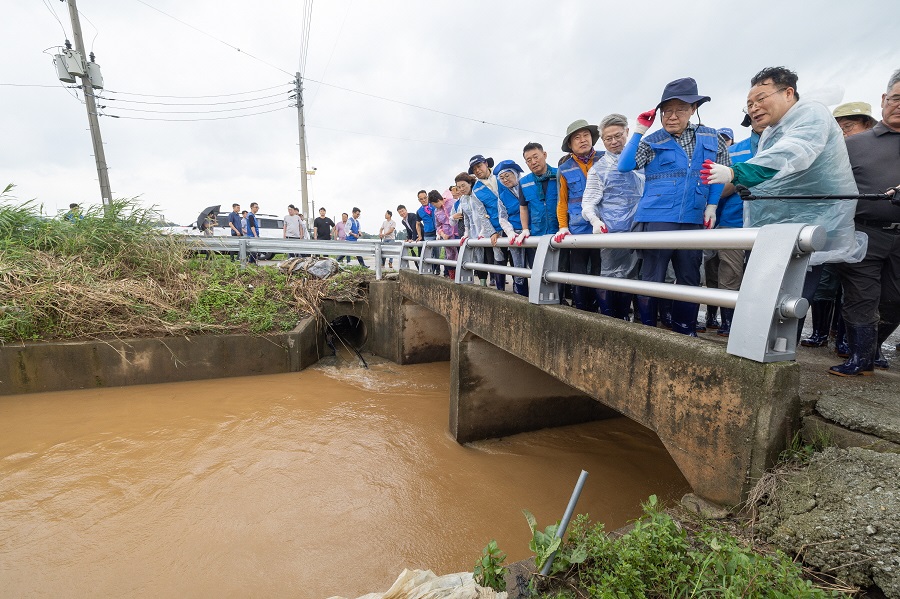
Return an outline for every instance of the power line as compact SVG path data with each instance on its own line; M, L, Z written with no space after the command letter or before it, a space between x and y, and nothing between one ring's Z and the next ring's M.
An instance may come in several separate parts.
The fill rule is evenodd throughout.
M347 7L340 25L337 35L335 36L333 45L320 79L324 80L338 44L353 3L353 0L348 0ZM315 91L306 114L309 115L321 88L319 86Z
M432 144L467 148L471 149L474 148L482 150L494 150L514 152L518 151L508 148L486 148L480 145L479 146L426 140L411 138L407 138L354 131L315 125L307 125L307 127L337 132L388 139L392 140Z
M313 0L304 0L303 17L301 23L301 35L302 37L299 60L299 71L304 77L309 47L309 38L311 27L311 23L313 11Z
M402 105L452 117L488 125L551 137L562 137L560 136L492 122L481 119L469 117L426 107L402 101L355 90L336 85L323 82L308 78L304 80L344 91Z
M98 113L98 116L106 116L112 118L130 120L155 121L180 122L193 122L206 121L225 120L249 117L270 113L294 107L289 105L273 109L254 113L219 117L180 119L173 119L150 117L139 117L118 115L102 113Z
M0 83L0 86L19 87L24 87L47 88L53 88L55 89L59 87L58 85L53 85L31 84L6 83Z
M225 94L203 95L193 96L167 95L159 95L120 91L105 89L105 93L113 93L121 95L125 95L145 97L160 98L189 99L215 98L224 97L231 97L235 96L261 92L288 86L293 90L293 82L282 84L275 86L242 92L238 92Z
M68 35L62 22L55 11L50 4L48 0L41 0L44 5L51 13L55 19L59 24L62 30L64 35L64 39L68 39Z
M85 19L95 30L95 35L91 41L91 45L90 52L93 52L94 44L95 40L99 35L99 30L93 22L80 10L78 10L79 15Z
M293 74L254 55L242 50L238 47L231 44L182 20L151 5L143 0L134 0L186 26L223 44L249 57L290 76Z
M284 99L257 105L223 109L195 110L179 111L181 110L160 110L104 106L101 108L111 108L118 111L139 112L165 114L203 114L212 113L231 112L252 109L280 104L291 100L286 98Z
M106 101L112 101L128 103L151 105L170 106L204 106L221 105L253 102L276 97L283 96L287 93L291 93L292 90L287 90L281 93L252 98L219 102L203 102L199 103L181 102L157 102L134 100L97 96Z

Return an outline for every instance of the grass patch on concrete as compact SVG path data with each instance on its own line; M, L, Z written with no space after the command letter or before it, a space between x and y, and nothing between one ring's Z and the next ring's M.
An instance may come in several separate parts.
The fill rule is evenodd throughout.
M789 556L778 550L763 551L729 532L720 524L691 518L686 514L675 517L659 505L654 495L643 506L643 514L624 535L608 535L601 524L592 524L585 515L577 516L566 540L559 547L549 576L534 574L530 582L533 596L562 599L590 598L687 598L691 597L758 598L815 598L846 597L851 588L811 581L802 567ZM549 553L539 546L551 539L536 534L532 542L536 555L536 566L539 571Z
M0 343L49 340L113 338L206 333L262 333L289 330L302 318L316 313L324 298L352 301L363 298L362 290L372 275L367 269L350 268L327 280L308 279L306 274L285 274L276 268L251 266L243 270L227 257L198 255L156 228L156 215L130 201L114 201L105 212L100 207L87 211L81 220L44 217L38 203L14 201L8 186L0 196Z

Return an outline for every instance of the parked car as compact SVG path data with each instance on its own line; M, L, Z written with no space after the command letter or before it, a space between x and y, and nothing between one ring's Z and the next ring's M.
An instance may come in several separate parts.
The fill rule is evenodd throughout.
M258 222L259 232L260 238L274 238L281 239L283 235L284 222L282 218L275 215L259 213L255 215ZM229 212L218 212L216 219L216 224L213 230L214 236L231 236L231 230L229 226ZM169 234L202 235L202 232L198 228L196 222L190 226L162 227L163 231ZM262 260L271 260L275 253L266 253L259 256Z

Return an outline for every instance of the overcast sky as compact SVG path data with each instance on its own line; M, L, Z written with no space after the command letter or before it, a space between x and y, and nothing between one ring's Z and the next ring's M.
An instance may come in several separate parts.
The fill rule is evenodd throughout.
M842 87L844 101L867 101L876 111L890 73L900 66L897 38L887 24L896 21L895 1L620 2L575 1L539 2L321 0L314 2L304 77L310 166L319 169L310 182L310 198L334 217L356 205L362 209L363 230L377 232L385 209L414 204L418 189L446 189L474 153L521 161L521 146L530 141L542 142L555 165L567 124L583 117L594 124L611 111L624 113L632 122L637 114L656 105L667 81L691 75L712 101L699 110L705 125L734 128L741 140L749 130L739 128L750 77L764 66L786 65L799 73L799 92ZM78 0L86 46L95 52L105 80L104 112L121 118L100 117L114 198L138 198L180 224L191 222L206 205L259 202L262 213L285 214L287 203L301 204L297 115L288 98L293 73L299 69L304 2L281 0L246 2L199 0ZM0 187L14 182L18 199L37 199L52 215L72 201L97 205L100 195L84 105L59 83L47 48L72 38L66 4L57 0L17 0L5 3L0 24L0 133ZM177 122L135 119L204 119L284 108L238 119ZM426 110L372 97L377 96L430 109ZM166 114L136 110L197 111ZM151 96L212 96L196 99Z

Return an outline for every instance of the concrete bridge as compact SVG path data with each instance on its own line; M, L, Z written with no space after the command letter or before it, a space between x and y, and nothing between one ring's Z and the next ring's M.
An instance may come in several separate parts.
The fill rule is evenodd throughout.
M401 271L399 283L386 282L373 285L373 303L381 308L369 315L372 350L401 364L451 359L450 431L460 443L621 414L655 431L697 494L713 502L729 505L740 503L753 483L787 446L799 415L799 365L794 362L762 363L727 354L723 345L560 306L536 305L516 295L474 285L459 285L442 278Z

